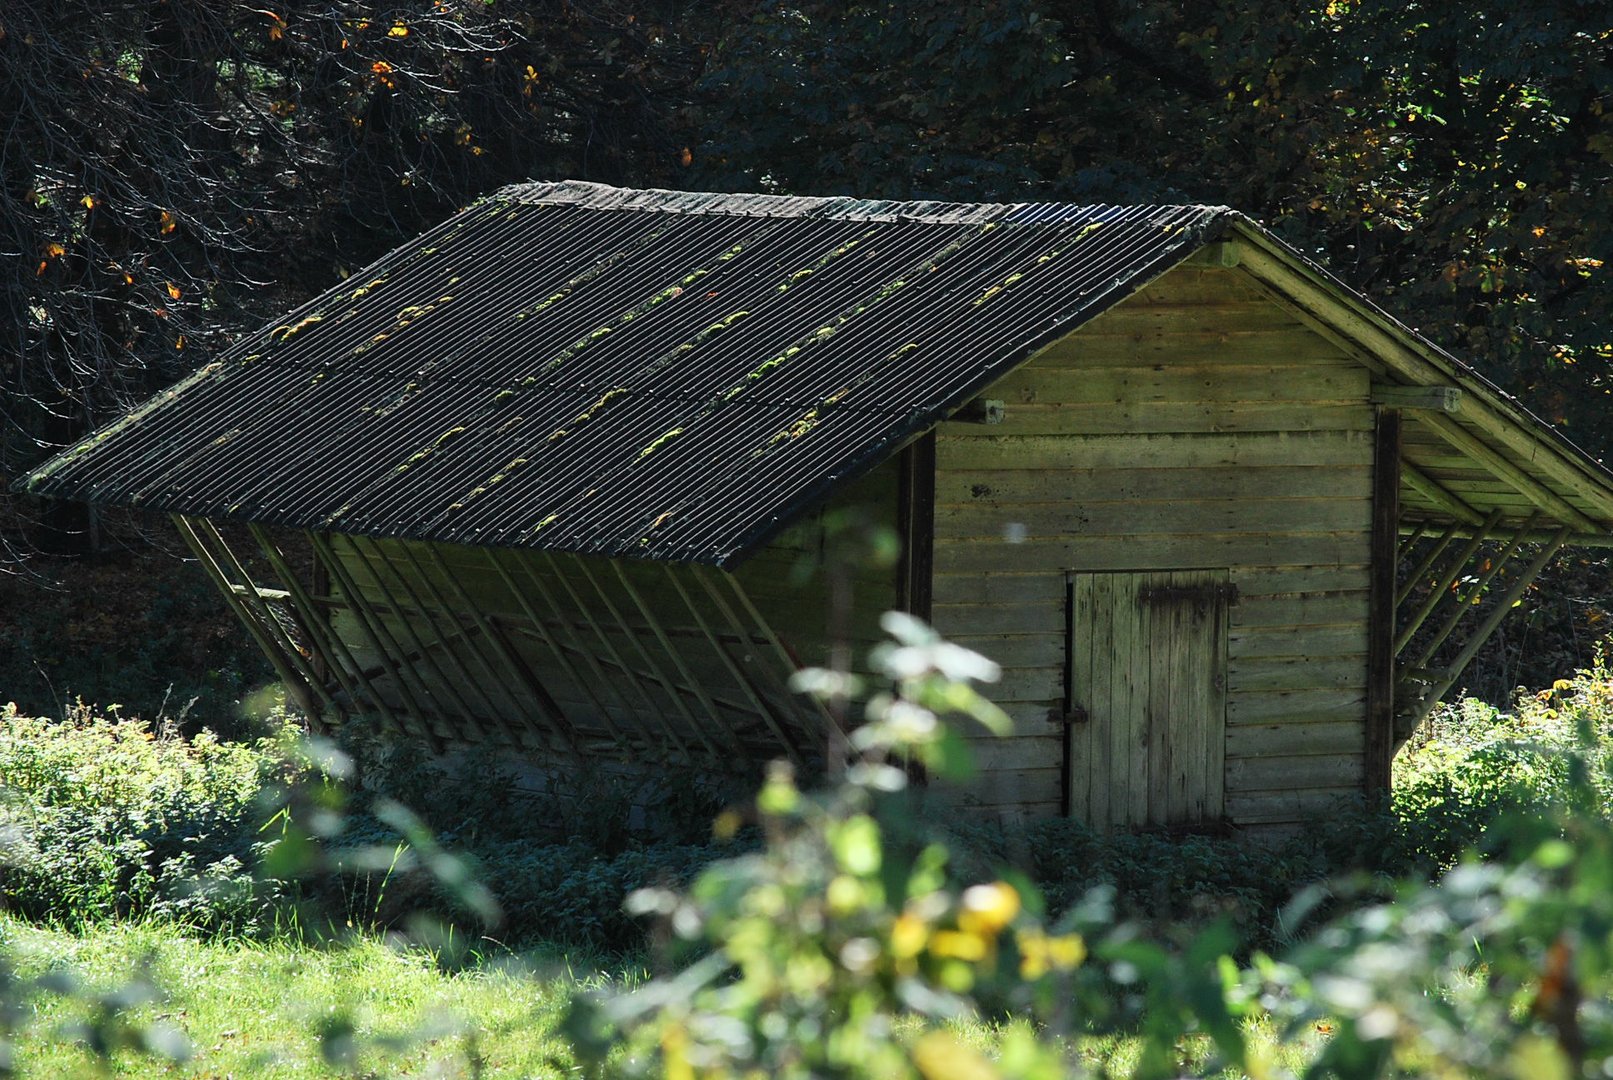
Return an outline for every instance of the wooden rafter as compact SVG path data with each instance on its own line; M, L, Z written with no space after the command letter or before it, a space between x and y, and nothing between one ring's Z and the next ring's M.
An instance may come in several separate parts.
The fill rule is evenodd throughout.
M1397 720L1397 738L1402 740L1409 737L1456 682L1473 658L1548 563L1572 536L1572 530L1565 526L1554 535L1551 540L1541 545L1535 557L1493 606L1485 620L1472 634L1449 666L1441 671L1422 673L1428 678L1428 688L1413 708L1402 713Z
M1425 521L1420 521L1415 523L1414 527L1399 540L1396 551L1396 560L1397 565L1410 557L1416 546L1426 534L1429 523Z
M1488 567L1458 595L1453 609L1442 624L1424 645L1420 655L1410 664L1415 668L1424 668L1472 609L1474 604L1483 596L1490 583L1519 549L1525 531L1533 525L1540 515L1537 513L1524 529L1516 533L1499 555L1488 560Z
M1415 590L1417 585L1431 569L1458 534L1458 525L1453 523L1431 545L1419 563L1404 580L1398 588L1396 594L1396 610L1403 604ZM1410 557L1410 542L1404 548L1404 557ZM1419 526L1419 533L1426 526Z
M1589 504L1606 519L1613 520L1613 493L1605 479L1594 474L1589 462L1579 460L1535 433L1536 421L1520 413L1483 384L1464 375L1457 364L1365 304L1347 300L1317 272L1294 262L1253 231L1239 230L1243 265L1273 299L1300 317L1303 322L1376 371L1392 364L1400 377L1416 382L1458 384L1464 389L1460 410L1499 444L1530 462L1531 469ZM1569 520L1578 533L1606 532L1604 527L1586 528L1584 522ZM1417 417L1425 421L1437 415L1429 413Z
M354 711L373 709L379 713L383 724L402 731L402 725L368 679L363 670L329 622L327 613L316 604L265 529L253 523L249 528L260 549L296 607L313 649L322 656L325 666L342 686Z
M1394 642L1394 649L1397 656L1401 653L1423 624L1445 597L1446 593L1482 543L1491 535L1501 519L1502 511L1498 509L1490 515L1484 528L1478 531L1459 552L1416 610L1399 631Z
M275 669L299 709L316 725L319 721L319 712L312 694L318 680L310 681L305 673L293 665L291 657L295 650L294 642L289 650L271 613L257 611L236 591L190 519L176 513L172 519L182 538L193 553L205 572ZM262 601L248 577L244 591L261 605Z
M429 719L430 713L416 696L410 678L418 678L402 655L404 651L387 629L384 619L372 609L332 548L326 536L310 532L314 555L341 591L361 635L375 652L384 670L392 676L407 714L418 732L437 753L444 749L443 741Z
M1541 483L1466 430L1456 421L1435 413L1419 415L1419 421L1456 449L1511 486L1557 521L1577 532L1594 533L1605 531L1600 526L1571 505L1554 491Z
M1401 478L1404 484L1425 499L1457 520L1472 526L1482 526L1484 519L1479 511L1449 491L1437 481L1428 476L1409 462L1403 460L1401 466Z

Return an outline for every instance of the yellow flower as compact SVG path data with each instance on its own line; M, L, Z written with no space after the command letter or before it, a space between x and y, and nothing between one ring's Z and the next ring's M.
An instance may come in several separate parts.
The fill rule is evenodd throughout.
M943 930L937 932L933 937L930 944L930 951L937 956L973 961L983 960L987 953L987 941L981 936L972 932Z
M1086 952L1083 939L1075 934L1050 937L1038 930L1020 934L1019 945L1021 956L1021 977L1030 980L1041 978L1051 970L1070 970L1080 965L1085 960Z
M1017 892L1011 885L1001 881L969 888L962 895L962 910L959 917L959 927L966 932L983 936L994 935L1011 922L1020 912L1021 902Z
M904 912L893 923L890 934L890 944L893 955L900 959L912 958L922 951L929 937L929 930L924 920L911 913Z

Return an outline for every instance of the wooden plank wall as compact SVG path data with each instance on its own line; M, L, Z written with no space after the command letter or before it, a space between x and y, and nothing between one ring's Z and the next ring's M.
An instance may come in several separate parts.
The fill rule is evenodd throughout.
M1050 816L1062 812L1066 574L1075 571L1229 568L1241 600L1230 610L1225 809L1235 824L1293 822L1362 785L1373 442L1368 370L1267 299L1239 270L1179 268L1040 354L983 394L1007 403L1002 425L942 424L937 439L934 623L944 634L1001 662L1005 675L995 694L1017 723L1014 738L976 742L982 774L962 799L1013 816Z

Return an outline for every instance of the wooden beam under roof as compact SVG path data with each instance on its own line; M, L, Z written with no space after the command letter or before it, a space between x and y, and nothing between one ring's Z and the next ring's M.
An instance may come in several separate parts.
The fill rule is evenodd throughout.
M1400 409L1452 413L1460 411L1463 392L1461 388L1447 385L1403 385L1374 382L1371 387L1369 399L1372 403Z
M1439 414L1429 413L1418 416L1418 420L1437 434L1450 445L1514 488L1560 523L1571 528L1573 532L1594 534L1607 531L1574 507L1558 494L1463 428L1458 422Z
M1404 485L1420 496L1446 512L1457 520L1472 526L1481 526L1484 522L1483 515L1476 509L1446 489L1440 484L1417 468L1403 457L1401 463L1401 479Z
M1239 266L1271 296L1315 330L1345 347L1375 370L1392 369L1415 383L1455 382L1466 391L1461 403L1462 413L1509 451L1523 456L1540 475L1587 502L1599 516L1613 523L1613 479L1571 446L1552 439L1539 422L1450 357L1362 299L1353 296L1320 271L1300 261L1274 241L1251 228L1235 228L1240 248ZM1613 526L1599 525L1580 514L1578 522L1570 522L1581 535L1613 532Z

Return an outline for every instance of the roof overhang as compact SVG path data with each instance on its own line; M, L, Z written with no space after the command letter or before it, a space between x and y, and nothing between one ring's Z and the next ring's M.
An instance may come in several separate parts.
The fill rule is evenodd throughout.
M1613 473L1476 371L1337 280L1323 268L1249 221L1239 220L1229 230L1240 267L1303 322L1373 370L1375 403L1402 410L1402 520L1406 528L1503 531L1530 530L1532 539L1547 539L1566 526L1575 545L1613 546Z

